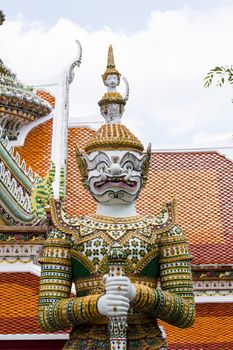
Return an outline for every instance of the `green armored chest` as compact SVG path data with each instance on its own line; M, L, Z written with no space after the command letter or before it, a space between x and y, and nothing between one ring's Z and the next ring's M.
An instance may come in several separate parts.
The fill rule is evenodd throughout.
M111 247L117 243L121 245L125 251L127 258L126 266L125 270L126 274L135 280L143 280L155 284L158 277L158 248L156 236L151 225L151 218L140 216L123 221L111 219L111 221L96 215L91 217L80 218L79 225L79 229L72 235L70 252L72 261L72 272L74 281L76 285L76 290L80 292L80 286L84 281L84 284L93 285L93 279L98 282L98 291L102 286L102 278L105 273L108 273L107 258L108 253Z
M160 273L159 268L159 262L161 262L161 258L166 261L170 253L163 248L161 252L161 243L163 240L163 234L174 226L175 219L174 212L174 207L172 203L167 203L158 217L137 216L128 218L117 218L95 215L84 217L72 218L63 210L62 203L53 199L50 203L52 218L55 227L69 236L69 254L71 259L72 269L72 278L76 286L77 295L86 295L90 293L98 293L103 291L103 275L108 273L107 259L107 255L111 247L116 243L122 246L126 253L127 257L127 263L125 268L125 272L132 282L141 283L153 288L157 287L157 280ZM160 241L160 251L158 249Z

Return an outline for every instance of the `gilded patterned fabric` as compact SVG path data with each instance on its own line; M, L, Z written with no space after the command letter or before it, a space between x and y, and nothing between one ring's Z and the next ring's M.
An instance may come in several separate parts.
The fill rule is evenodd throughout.
M76 219L69 218L63 210L60 202L52 201L50 204L55 228L50 232L44 246L43 255L41 259L42 269L39 304L39 323L43 329L51 331L73 328L69 340L65 346L64 350L77 349L109 349L109 338L107 329L108 319L99 314L97 308L98 299L104 292L103 275L109 271L106 262L107 254L112 245L117 243L124 247L127 257L126 274L135 285L137 292L128 317L128 349L167 349L167 345L157 324L157 319L161 319L175 326L183 328L191 326L194 322L195 314L191 275L189 262L191 258L187 248L186 239L182 231L175 223L174 208L172 203L167 204L159 217L138 216L122 220L95 215ZM76 288L76 297L70 297L72 281Z

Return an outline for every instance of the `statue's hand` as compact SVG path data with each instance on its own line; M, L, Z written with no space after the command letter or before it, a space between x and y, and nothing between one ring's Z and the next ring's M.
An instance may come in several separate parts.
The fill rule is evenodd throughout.
M117 316L126 316L128 312L129 308L129 299L126 297L122 295L111 294L107 293L109 294L105 294L99 298L97 305L98 310L100 314L108 317Z
M136 294L136 289L134 285L133 285L128 277L124 276L118 276L120 277L114 276L115 277L106 276L105 279L105 286L106 292L107 294L122 295L126 297L127 297L130 302L135 298Z

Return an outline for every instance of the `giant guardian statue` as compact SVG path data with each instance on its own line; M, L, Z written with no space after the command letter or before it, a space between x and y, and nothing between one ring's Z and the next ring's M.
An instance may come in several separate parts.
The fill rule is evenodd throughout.
M74 218L69 216L65 211L62 200L53 198L51 184L54 174L53 168L45 179L34 191L32 200L34 209L39 212L48 200L52 221L52 227L45 242L40 262L42 266L39 296L38 318L41 328L46 331L55 332L61 330L71 329L69 338L63 350L144 350L167 350L168 346L164 335L157 321L162 320L176 327L185 328L193 325L195 317L195 308L190 265L191 256L188 250L186 238L181 228L176 223L174 202L167 202L158 216L142 215L136 211L136 202L147 181L150 159L150 145L145 152L143 145L121 121L128 95L128 86L126 81L126 93L124 97L116 90L122 76L115 67L112 46L108 52L108 61L106 70L102 76L107 91L99 102L100 109L105 122L87 143L84 152L77 148L77 161L82 177L83 183L97 203L97 211L91 215ZM75 286L75 295L71 294L72 282Z

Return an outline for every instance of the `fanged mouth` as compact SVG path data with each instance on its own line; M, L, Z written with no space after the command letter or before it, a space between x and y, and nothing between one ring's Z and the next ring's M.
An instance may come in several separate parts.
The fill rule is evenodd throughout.
M121 188L130 188L132 189L136 187L137 185L137 181L128 180L126 181L125 182L124 177L116 177L118 178L110 177L112 178L107 178L109 179L99 181L94 184L95 189L99 190L102 188L114 187Z

